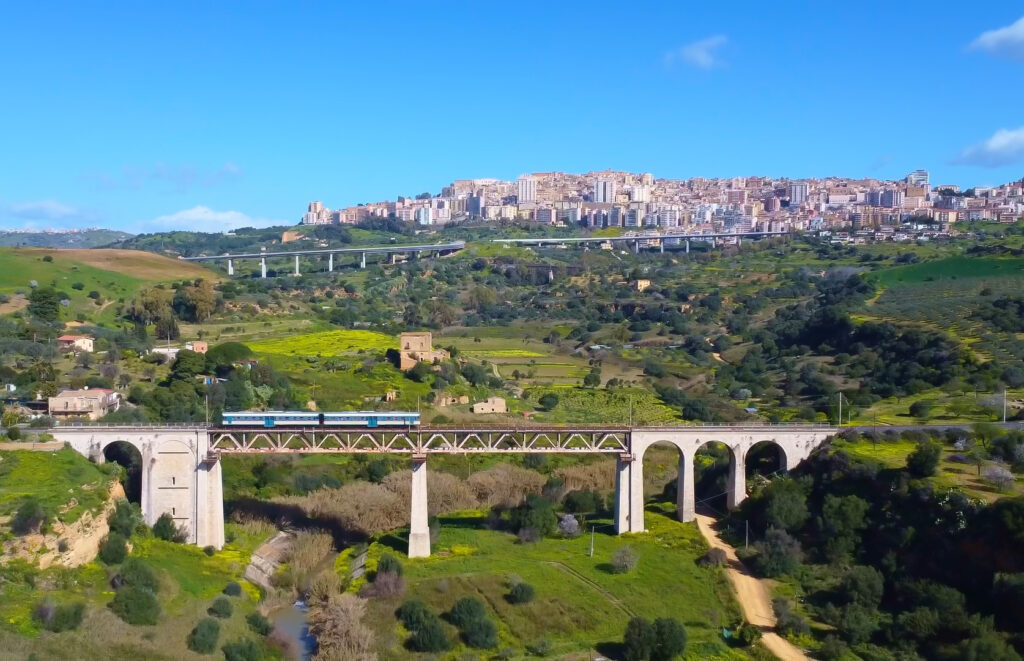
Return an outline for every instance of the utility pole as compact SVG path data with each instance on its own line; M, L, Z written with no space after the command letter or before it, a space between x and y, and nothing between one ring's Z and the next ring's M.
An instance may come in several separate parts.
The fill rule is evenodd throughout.
M841 390L838 394L839 403L838 401L838 419L839 421L838 426L842 426L843 422L842 415L842 393Z
M629 397L629 426L632 427L633 425L633 398L631 394Z
M749 546L749 520L745 520L745 545L744 547L746 551Z
M1003 411L1002 422L1005 424L1007 421L1007 390L1004 386L1003 399Z
M589 557L593 557L594 553L594 544L595 528L596 527L592 526L590 542L589 553Z

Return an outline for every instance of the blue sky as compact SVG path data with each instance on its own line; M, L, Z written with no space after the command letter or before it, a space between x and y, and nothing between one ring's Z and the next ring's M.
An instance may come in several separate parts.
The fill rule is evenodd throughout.
M527 171L621 169L668 177L761 175L798 177L835 175L898 178L919 167L931 170L933 183L998 184L1024 176L1024 9L1018 2L977 0L968 7L956 2L546 3L334 2L16 3L5 8L0 35L0 228L100 226L142 231L173 228L206 229L297 220L310 199L335 207L438 190L455 178L496 177L511 179Z

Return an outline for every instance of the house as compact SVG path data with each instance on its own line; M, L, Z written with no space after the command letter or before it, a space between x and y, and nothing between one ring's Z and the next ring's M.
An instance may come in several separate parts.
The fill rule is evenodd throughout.
M405 371L413 368L420 362L427 362L432 363L436 360L445 360L449 359L449 352L442 350L434 350L432 346L432 334L428 332L408 332L400 334L400 354L399 369Z
M90 353L94 351L94 339L88 336L76 335L63 335L57 338L58 348L61 352L72 352L77 353L82 352L86 352Z
M507 413L507 408L505 399L501 397L490 397L483 401L475 403L471 407L471 412L475 414L500 413Z
M647 279L638 279L634 284L634 288L639 292L643 292L651 286L651 280Z
M150 353L161 355L165 356L168 362L173 361L177 356L180 350L178 347L156 347L150 350Z
M195 352L195 353L206 354L208 350L208 343L205 341L198 341L190 341L185 344L185 349Z
M95 421L118 409L120 405L120 395L115 391L102 388L91 389L87 388L82 390L65 390L48 399L48 412L50 416L58 419L82 417Z
M469 403L469 397L465 395L460 396L448 395L443 395L436 398L434 402L434 406L439 407L455 406L456 405Z

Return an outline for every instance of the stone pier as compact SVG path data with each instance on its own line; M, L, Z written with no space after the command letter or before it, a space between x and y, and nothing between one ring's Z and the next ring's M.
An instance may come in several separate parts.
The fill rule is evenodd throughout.
M413 456L412 464L410 527L408 551L408 558L430 557L430 540L428 506L427 473L427 461L425 456Z

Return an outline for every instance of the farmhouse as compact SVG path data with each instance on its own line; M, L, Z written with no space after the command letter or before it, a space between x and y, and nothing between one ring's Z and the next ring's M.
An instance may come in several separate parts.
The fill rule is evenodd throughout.
M92 421L97 420L118 409L120 405L120 395L115 391L103 388L87 389L80 390L65 390L48 399L48 411L50 416L56 418L66 418L85 417Z
M411 369L421 362L427 362L432 363L436 360L445 360L449 358L449 352L442 350L435 350L432 346L432 334L428 332L408 332L400 334L400 355L399 368L404 371Z
M195 352L195 353L206 354L208 350L208 343L204 341L197 340L195 341L186 342L185 349Z
M483 401L475 403L471 407L471 412L475 414L500 413L507 413L507 408L505 399L500 397L490 397Z
M94 351L94 342L92 337L80 335L63 335L57 338L58 348L61 352L72 352L77 353L82 352L86 352L90 353Z

